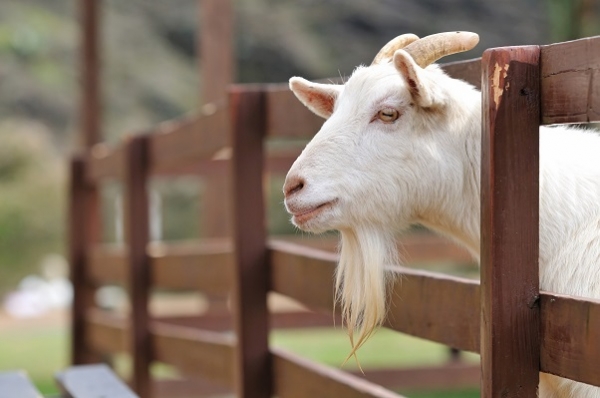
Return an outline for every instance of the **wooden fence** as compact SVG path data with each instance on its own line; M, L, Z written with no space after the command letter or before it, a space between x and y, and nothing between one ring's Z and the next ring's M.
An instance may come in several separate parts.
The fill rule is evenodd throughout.
M163 388L152 382L148 369L154 360L171 364L185 374L234 388L239 397L393 397L397 395L357 375L320 365L268 346L269 329L286 323L285 317L267 312L267 294L273 291L292 298L324 316L307 313L297 324L331 322L331 311L334 306L332 279L337 257L332 251L268 237L265 228L263 176L275 163L264 147L271 137L311 137L323 122L308 112L283 85L264 86L232 86L229 92L229 107L214 114L168 123L149 135L134 136L116 148L96 147L71 162L70 250L75 296L73 311L73 362L80 363L96 360L103 353L130 352L133 359L133 388L144 398ZM600 327L600 302L538 291L538 128L539 124L600 122L600 87L597 78L600 67L600 37L544 46L511 47L487 50L482 59L444 66L449 73L482 87L483 101L481 282L406 268L396 270L405 276L394 285L387 328L481 354L481 384L483 397L535 397L540 371L600 386L600 342L596 337ZM177 174L210 167L214 155L229 146L232 150L230 156L232 239L210 239L192 245L150 242L147 185L152 176ZM155 319L148 313L148 300L153 288L188 289L231 295L232 322L222 317L197 317L193 319ZM126 246L114 247L100 243L98 186L107 178L121 179L124 189ZM132 314L125 320L95 309L92 294L98 285L118 282L128 287ZM450 256L463 256L449 245L438 249ZM410 257L429 256L429 249L419 251L419 241ZM226 111L230 121L227 131L218 121L223 115ZM456 377L465 369L446 367ZM230 327L235 333L222 333Z

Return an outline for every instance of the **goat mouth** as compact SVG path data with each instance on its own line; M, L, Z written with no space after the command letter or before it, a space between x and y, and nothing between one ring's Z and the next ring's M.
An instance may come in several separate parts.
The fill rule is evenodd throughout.
M335 201L331 201L320 204L314 207L295 212L292 212L293 218L294 223L300 225L298 224L303 224L320 214L324 211L329 208L333 205Z

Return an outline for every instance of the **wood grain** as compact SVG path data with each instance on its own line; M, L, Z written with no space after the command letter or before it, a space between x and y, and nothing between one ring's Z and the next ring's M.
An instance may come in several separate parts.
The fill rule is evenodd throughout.
M527 46L486 50L482 59L482 93L483 103L481 193L481 301L482 310L481 333L482 374L482 397L536 397L539 374L539 330L538 231L539 109L539 46Z
M541 46L541 88L542 96L541 104L542 120L543 124L566 123L583 123L600 121L600 36L561 43Z
M577 380L586 383L600 386L600 343L598 339L598 334L600 330L600 301L573 297L548 293L541 296L540 304L541 308L541 367L542 371Z

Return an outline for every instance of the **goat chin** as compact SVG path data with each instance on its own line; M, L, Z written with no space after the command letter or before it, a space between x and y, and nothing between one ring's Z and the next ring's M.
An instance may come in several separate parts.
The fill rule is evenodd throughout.
M341 307L343 320L346 325L352 347L348 358L355 355L357 349L361 347L383 321L386 315L387 293L392 274L386 271L387 266L399 263L394 233L374 226L362 226L349 230L341 230L341 241L340 258L336 273L336 299Z

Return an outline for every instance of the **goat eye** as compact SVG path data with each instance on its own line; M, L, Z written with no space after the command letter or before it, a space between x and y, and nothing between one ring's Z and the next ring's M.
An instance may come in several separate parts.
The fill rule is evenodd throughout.
M396 110L392 108L386 108L379 111L377 117L382 121L385 123L391 123L398 119L399 117L399 112Z

